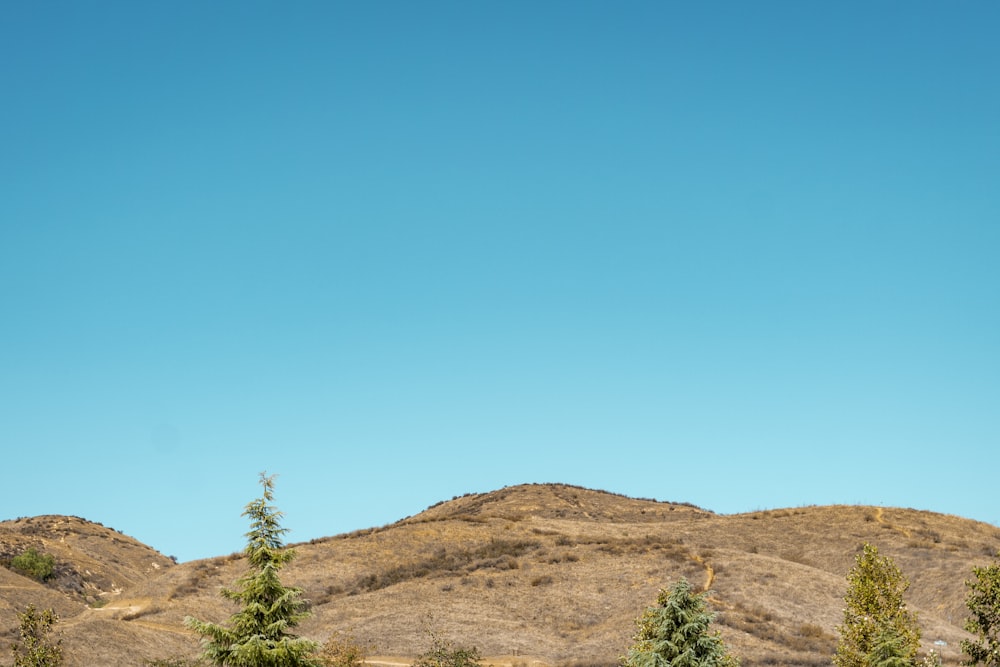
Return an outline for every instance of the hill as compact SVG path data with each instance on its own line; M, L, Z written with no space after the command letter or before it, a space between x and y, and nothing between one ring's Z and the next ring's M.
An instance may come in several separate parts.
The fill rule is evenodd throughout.
M428 631L463 645L475 645L496 664L613 665L628 646L635 617L656 598L657 590L684 575L698 587L711 588L718 629L746 665L830 665L848 572L862 544L869 542L894 559L911 582L908 604L918 612L926 650L934 646L949 664L957 664L964 616L965 579L1000 550L1000 528L958 517L908 509L849 506L808 507L723 516L688 505L629 498L610 493L556 484L518 486L452 499L390 525L297 544L298 558L283 571L283 582L304 588L315 612L300 633L322 641L334 633L348 633L386 662L406 660L429 648ZM129 585L98 592L103 608L85 606L78 592L33 584L39 607L59 605L69 665L135 665L146 659L196 654L199 643L182 627L185 615L223 622L234 609L217 594L246 570L240 554L175 565L121 536L117 545L111 536L83 541L109 548L89 556L107 567L106 576ZM74 551L56 557L74 571L83 571ZM41 532L33 535L49 548L60 540ZM0 549L6 549L6 530L13 522L0 523ZM0 621L11 625L6 598ZM93 524L71 522L67 527L90 530ZM50 516L43 525L63 527ZM144 553L147 561L122 557Z
M55 557L54 573L44 590L63 594L61 598L68 603L99 605L100 601L119 594L122 590L146 581L160 571L172 567L174 562L148 546L111 528L76 517L48 515L0 522L0 563L9 566L11 559L29 549ZM2 568L0 575L5 592L4 603L21 603L20 594L11 591L35 591L41 584ZM5 621L4 612L0 606L0 620Z

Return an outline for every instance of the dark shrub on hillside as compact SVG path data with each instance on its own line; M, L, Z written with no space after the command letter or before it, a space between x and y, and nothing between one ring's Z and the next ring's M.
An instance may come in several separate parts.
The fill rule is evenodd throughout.
M41 582L47 581L53 577L55 566L55 560L53 556L49 554L39 553L34 547L29 549L10 560L11 569L23 575Z

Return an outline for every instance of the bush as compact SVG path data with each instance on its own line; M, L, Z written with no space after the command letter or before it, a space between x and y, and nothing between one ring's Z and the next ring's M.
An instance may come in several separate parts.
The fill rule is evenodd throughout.
M430 650L419 656L411 667L479 667L482 657L476 647L459 647L431 633L432 646Z
M335 632L323 645L318 655L319 663L325 667L361 667L368 653L367 649L361 645L352 637Z
M11 568L19 573L41 582L47 581L54 576L55 560L53 556L49 554L39 553L34 547L29 549L10 560Z

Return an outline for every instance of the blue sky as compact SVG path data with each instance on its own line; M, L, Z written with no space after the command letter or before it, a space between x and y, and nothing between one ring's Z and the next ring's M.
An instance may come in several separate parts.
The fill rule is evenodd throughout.
M1000 523L994 472L1000 467L1000 41L997 3L607 2L107 2L3 3L0 13L0 439L3 451L0 519L57 512L101 521L184 561L242 549L243 505L258 495L257 472L278 473L277 499L293 542L388 523L452 496L526 482L565 482L636 496L688 502L722 513L833 502L915 507Z

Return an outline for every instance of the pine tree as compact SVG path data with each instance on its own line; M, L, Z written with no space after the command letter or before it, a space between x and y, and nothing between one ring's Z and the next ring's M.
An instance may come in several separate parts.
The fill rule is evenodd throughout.
M203 637L204 657L219 667L317 667L319 663L313 658L318 646L315 642L296 636L288 631L308 616L300 588L282 586L277 572L295 556L294 550L283 546L282 536L288 530L281 527L279 521L283 514L270 504L273 500L273 478L260 473L263 496L247 504L243 516L249 517L251 529L246 535L248 542L244 551L250 570L236 582L234 588L221 591L223 596L241 605L241 609L230 617L227 627L187 617L186 624Z
M718 632L710 632L709 627L715 615L707 610L707 592L699 594L693 592L688 581L682 578L666 590L660 590L656 606L647 608L636 621L637 631L633 638L635 642L621 662L624 667L738 667L738 660L731 655Z
M834 658L836 667L872 667L877 654L881 651L884 658L900 659L907 664L915 664L920 636L915 614L907 610L903 596L909 584L891 558L879 556L877 548L866 543L848 577L848 589L845 597L844 622L838 627L841 637ZM891 648L892 654L886 652Z
M973 640L963 640L961 645L963 653L969 658L962 663L970 667L981 665L989 667L1000 667L1000 562L996 561L986 566L973 568L975 579L965 582L969 592L965 603L972 615L966 619L965 629L977 637Z
M11 649L14 656L14 667L55 667L62 664L63 656L60 639L53 642L49 639L49 635L59 618L52 609L45 609L39 613L33 605L29 605L24 613L18 613L20 640L12 644Z

